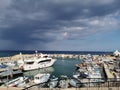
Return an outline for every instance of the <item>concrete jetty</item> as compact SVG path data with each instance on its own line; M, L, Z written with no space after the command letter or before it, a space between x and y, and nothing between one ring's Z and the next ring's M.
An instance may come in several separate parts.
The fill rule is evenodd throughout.
M23 88L11 87L0 87L0 90L23 90Z
M106 65L108 64L103 63L106 75L107 75L108 80L113 79L115 78L111 72L110 71L108 66Z

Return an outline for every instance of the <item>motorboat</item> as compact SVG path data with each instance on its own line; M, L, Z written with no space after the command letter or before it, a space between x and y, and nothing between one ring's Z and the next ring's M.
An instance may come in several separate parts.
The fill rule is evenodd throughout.
M48 73L40 73L34 76L34 83L36 84L40 84L45 83L49 80L50 76L50 74Z
M14 69L10 67L9 67L4 70L5 71L0 72L0 78L5 78L3 77L11 76L11 77L15 75L22 74L23 74L22 70L18 69Z
M19 66L22 68L23 68L24 71L32 70L37 69L48 67L52 66L55 62L57 60L53 59L47 55L42 55L42 54L38 57L38 56L33 57L35 58L26 59L28 60L23 60L23 64Z
M70 82L69 82L71 86L79 88L77 87L81 87L81 82L79 80L75 79L70 79Z
M0 63L0 69L3 69L8 67L9 66L3 63Z
M6 86L14 87L18 86L19 87L25 87L27 80L28 82L28 77L19 77L17 78L12 80L6 83Z
M61 79L59 82L59 87L62 88L68 88L69 86L69 80L67 76L63 75L62 74Z
M75 72L73 75L73 78L78 79L80 78L80 73L79 72Z
M54 76L53 76L48 83L48 87L51 88L55 88L57 86L58 82L58 78Z
M17 66L17 61L11 61L9 62L5 62L4 64L8 66L13 67Z
M3 80L0 80L0 86L4 84Z

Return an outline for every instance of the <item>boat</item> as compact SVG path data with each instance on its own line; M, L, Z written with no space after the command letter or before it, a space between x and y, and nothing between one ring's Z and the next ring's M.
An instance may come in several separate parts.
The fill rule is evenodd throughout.
M48 87L51 88L55 88L57 86L58 82L58 78L54 76L53 76L48 83Z
M76 72L73 74L73 78L78 79L80 78L80 72Z
M0 63L0 69L3 69L8 67L9 66L3 63Z
M61 80L59 82L59 87L62 88L68 88L69 86L69 80L67 76L66 75L62 75L61 78Z
M26 59L28 60L23 60L23 62L22 66L20 65L21 68L25 71L37 69L48 67L52 66L55 62L56 60L57 59L53 59L47 55L40 54L42 55L38 56L40 57L36 56L34 58Z
M76 88L81 87L81 82L79 80L72 78L74 79L70 79L70 82L69 82L71 86L76 87Z
M34 83L36 84L40 84L45 83L49 80L50 76L50 74L48 73L40 73L34 76Z
M3 80L0 80L0 86L4 84Z
M28 82L28 77L19 77L17 78L12 80L6 83L6 86L13 87L25 87L26 86L26 82Z
M18 69L14 69L10 67L4 70L5 71L0 72L0 78L5 78L3 77L11 76L11 77L15 75L22 74L23 74L22 70Z
M4 62L4 66L5 65L12 67L18 66L17 65L17 61L12 61L8 62Z

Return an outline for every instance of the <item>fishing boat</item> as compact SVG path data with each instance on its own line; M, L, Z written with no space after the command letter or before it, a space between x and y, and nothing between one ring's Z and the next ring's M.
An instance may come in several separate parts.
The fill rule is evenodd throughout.
M54 76L53 76L48 83L48 87L51 88L55 88L57 86L58 82L58 78Z
M48 73L44 73L42 74L40 73L34 76L34 83L36 84L40 84L44 83L48 81L50 77L50 74Z
M25 87L27 80L28 82L28 77L19 77L17 78L12 80L6 83L6 86L14 87L18 86L19 87Z
M55 62L57 60L53 59L47 55L40 54L38 57L38 55L33 58L32 58L25 60L21 61L22 62L24 63L20 65L21 69L22 67L24 71L32 70L37 69L48 67L52 66ZM19 62L20 62L20 61L19 61Z

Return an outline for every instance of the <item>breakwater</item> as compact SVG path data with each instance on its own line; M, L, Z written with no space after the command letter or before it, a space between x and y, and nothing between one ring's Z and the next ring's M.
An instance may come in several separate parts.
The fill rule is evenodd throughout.
M22 59L26 59L31 58L35 56L35 54L20 54L22 53L11 56L7 57L9 56L5 57L0 57L0 62L14 61ZM86 55L76 54L48 54L50 57L55 58L59 58L66 59L64 58L73 59L82 59L86 57ZM109 55L92 55L94 59L95 58L101 58L112 59L116 59L116 57ZM89 55L89 54L88 53L88 55Z

